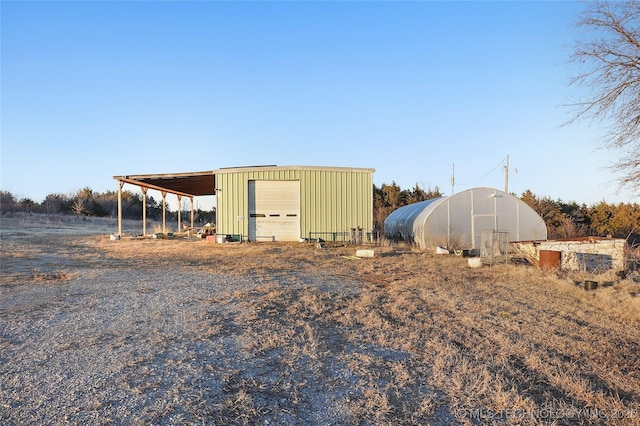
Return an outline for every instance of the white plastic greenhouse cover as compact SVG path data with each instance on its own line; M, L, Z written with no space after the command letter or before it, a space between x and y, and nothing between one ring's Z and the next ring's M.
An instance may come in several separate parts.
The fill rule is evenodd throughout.
M458 249L467 248L480 248L482 230L508 231L510 241L547 240L547 229L543 219L525 202L512 195L496 189L480 187L471 189L449 196L424 201L401 207L390 214L384 222L384 233L387 238L400 239L416 244L422 249L439 246Z

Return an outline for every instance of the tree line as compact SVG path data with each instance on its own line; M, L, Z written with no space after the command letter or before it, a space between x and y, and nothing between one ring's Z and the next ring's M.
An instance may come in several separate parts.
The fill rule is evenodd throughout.
M103 193L95 192L87 187L69 195L57 193L47 195L43 201L39 203L29 198L18 199L10 191L0 191L0 213L21 212L55 214L69 214L100 217L117 217L118 211L118 191L107 191ZM142 220L143 194L122 190L122 218ZM146 215L149 220L162 220L162 201L157 201L151 196L146 196ZM196 209L194 215L197 222L213 222L215 218L215 209L208 211ZM165 201L165 208L167 219L177 218L177 211L172 211ZM190 206L185 204L180 206L182 218L190 217Z
M373 192L373 215L374 231L378 231L382 234L384 227L384 220L388 217L390 213L400 207L418 202L443 196L437 186L433 190L429 188L425 190L416 183L413 189L403 189L394 181L390 184L383 183L379 188L374 183Z
M636 203L625 203L611 204L604 201L588 206L574 202L566 203L559 200L555 201L547 197L541 198L535 196L530 190L526 190L519 198L530 206L543 218L548 230L548 238L552 239L591 236L611 236L617 238L627 238L631 234L640 234L640 206Z
M591 236L609 236L624 239L633 233L640 234L640 206L636 203L624 203L612 204L602 201L591 206L536 196L532 191L526 190L519 198L534 209L543 219L547 227L549 239ZM95 192L88 187L82 189L71 195L59 194L49 194L39 203L29 198L18 199L9 191L0 191L0 213L21 212L56 214L68 214L103 217L117 217L117 191ZM394 181L390 184L383 183L380 187L373 185L373 211L374 231L382 232L384 228L384 221L390 213L400 207L422 201L444 196L438 187L424 189L417 184L411 189L403 189ZM142 194L122 190L122 218L142 220ZM148 219L161 221L162 217L162 203L147 195L146 206ZM215 208L208 212L196 208L195 213L196 222L215 222ZM190 217L190 206L181 205L182 217ZM177 213L165 205L168 219L177 218Z

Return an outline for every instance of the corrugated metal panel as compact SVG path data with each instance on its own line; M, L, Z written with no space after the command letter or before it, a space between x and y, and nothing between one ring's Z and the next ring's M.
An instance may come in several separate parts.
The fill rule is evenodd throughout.
M300 237L307 237L311 232L313 237L321 237L322 233L348 233L351 228L362 228L369 232L373 224L373 169L338 168L321 167L284 166L280 167L257 167L216 170L218 194L218 233L248 235L248 218L249 214L248 197L248 182L252 180L300 180Z
M302 212L303 222L303 235L308 236L311 232L313 237L318 236L322 233L348 233L351 228L362 228L370 232L372 225L373 187L372 176L369 171L351 170L310 169L302 172L303 194L304 200L302 204L304 211Z

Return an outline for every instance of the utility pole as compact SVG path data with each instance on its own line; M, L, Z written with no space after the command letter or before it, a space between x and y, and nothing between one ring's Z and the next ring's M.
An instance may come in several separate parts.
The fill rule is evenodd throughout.
M454 192L455 176L455 163L452 163L452 175L450 180L451 182L451 193L453 196Z
M504 166L505 174L505 193L508 193L508 183L509 165L509 155L507 155L506 160L506 165Z

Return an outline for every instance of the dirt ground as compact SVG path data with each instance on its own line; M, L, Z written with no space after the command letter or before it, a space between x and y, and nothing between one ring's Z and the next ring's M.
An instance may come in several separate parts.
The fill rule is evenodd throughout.
M587 276L564 276L526 265L504 264L469 269L466 258L415 251L401 246L373 247L375 258L355 258L356 246L327 244L323 249L309 243L216 244L193 238L147 239L126 237L112 242L113 221L25 215L0 217L0 423L9 425L54 424L266 424L375 425L568 424L640 425L640 284L613 274L587 277L603 284L593 292L579 285ZM135 234L140 224L126 223L126 233Z

